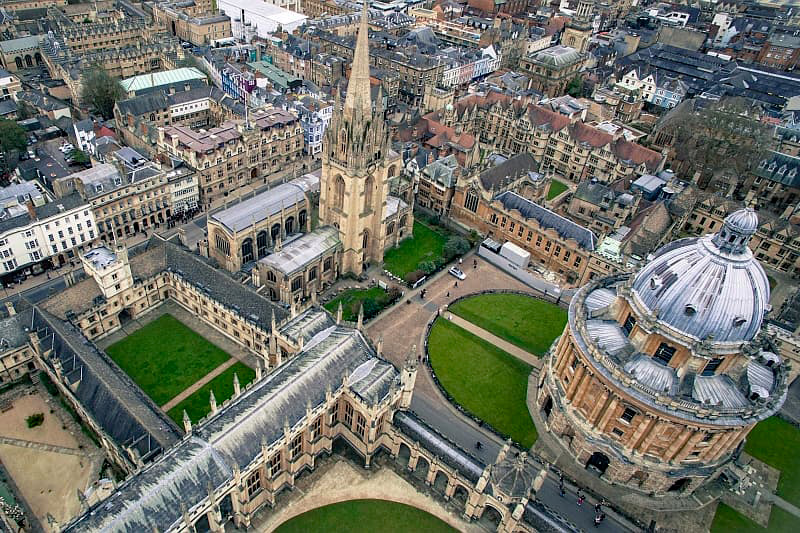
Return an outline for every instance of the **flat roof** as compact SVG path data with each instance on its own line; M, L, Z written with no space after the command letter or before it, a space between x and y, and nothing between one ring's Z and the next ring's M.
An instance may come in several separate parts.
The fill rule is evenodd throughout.
M331 249L341 245L338 229L332 226L324 226L305 234L283 247L280 251L267 256L259 261L263 265L286 274L291 274L302 269L311 262L316 260Z
M185 81L201 79L206 79L206 75L201 71L194 67L184 67L181 68L140 75L128 78L120 82L123 88L127 92L136 91Z

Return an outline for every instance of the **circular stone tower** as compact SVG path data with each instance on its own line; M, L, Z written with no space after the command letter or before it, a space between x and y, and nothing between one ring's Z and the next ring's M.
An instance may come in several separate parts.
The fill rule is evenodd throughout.
M718 234L678 240L660 248L652 259L635 274L621 274L592 281L577 292L570 303L568 324L552 349L539 382L538 405L550 431L566 446L577 461L609 482L654 494L691 490L713 476L732 457L755 424L777 412L786 397L788 371L761 326L769 306L769 287L766 275L746 245L759 226L755 211L745 208L728 216Z

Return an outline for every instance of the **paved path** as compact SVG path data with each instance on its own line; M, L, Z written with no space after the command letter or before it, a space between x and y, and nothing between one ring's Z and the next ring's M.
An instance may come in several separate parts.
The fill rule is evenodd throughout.
M236 358L232 357L231 358L217 367L165 404L161 406L161 409L166 412L178 404L203 386L226 370L238 361Z
M49 444L7 437L0 437L0 444L4 444L14 446L28 448L57 453L73 455L81 457L92 455L80 449L72 448Z
M793 515L796 517L800 518L800 508L785 500L775 494L768 493L764 497L765 500L770 501L774 504Z
M447 312L445 318L454 324L485 340L519 359L541 370L543 363L542 359L519 347L511 343L468 321L457 315Z

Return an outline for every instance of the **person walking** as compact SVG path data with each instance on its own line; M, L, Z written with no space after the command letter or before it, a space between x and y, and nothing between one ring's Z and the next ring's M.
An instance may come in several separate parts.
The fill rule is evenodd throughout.
M577 494L577 504L578 506L582 506L582 505L585 500L585 498L581 491L579 490Z

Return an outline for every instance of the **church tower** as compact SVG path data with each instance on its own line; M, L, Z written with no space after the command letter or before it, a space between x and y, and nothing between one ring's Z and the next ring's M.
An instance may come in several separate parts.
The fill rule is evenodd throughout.
M565 28L562 38L562 44L576 49L582 53L586 53L592 32L592 19L594 3L593 0L579 0L578 7L575 14Z
M385 124L381 91L374 105L371 99L368 32L368 3L365 2L359 29L346 97L343 106L337 96L332 119L327 129L323 150L319 216L321 224L336 226L343 248L341 272L362 273L366 264L382 263L386 239L385 213L389 191L389 179L397 174L401 167L399 155L391 151L388 132Z

